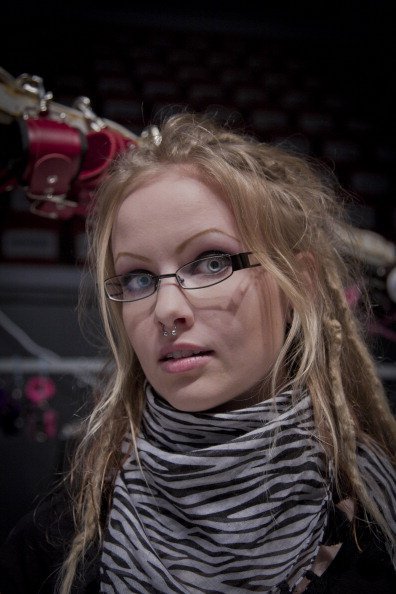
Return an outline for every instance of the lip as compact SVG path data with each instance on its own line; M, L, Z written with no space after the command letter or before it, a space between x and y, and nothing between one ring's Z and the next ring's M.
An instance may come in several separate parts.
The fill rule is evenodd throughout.
M213 350L204 355L195 355L183 358L175 359L165 359L160 361L160 366L163 371L167 373L173 374L184 373L193 371L198 370L204 366L212 359Z
M183 343L174 343L165 346L161 349L159 362L161 369L167 373L177 374L178 373L185 373L191 371L198 370L209 362L213 355L214 351L205 347L192 344ZM198 355L198 354L185 357L181 357L176 359L167 359L166 356L171 353L176 351L181 352L186 351L201 351L206 354Z
M204 346L191 343L181 343L173 342L162 347L159 353L159 361L161 362L170 354L177 351L193 351L212 352L212 350Z

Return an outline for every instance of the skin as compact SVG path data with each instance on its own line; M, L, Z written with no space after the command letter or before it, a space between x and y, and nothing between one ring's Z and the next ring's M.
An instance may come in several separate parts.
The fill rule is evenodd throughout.
M190 291L181 289L174 278L163 279L157 292L144 300L122 304L122 314L126 333L150 384L167 402L177 409L192 412L214 409L224 411L244 407L257 401L257 386L268 377L284 341L286 312L285 301L274 279L261 267L238 271L225 281L212 287ZM212 250L233 254L247 250L239 236L234 217L223 198L201 181L193 172L179 166L171 166L152 182L131 193L121 204L112 230L112 248L116 275L143 269L154 274L173 273L180 267ZM180 360L163 360L165 351L181 351L187 355L198 348L204 355L189 356ZM173 337L169 331L176 325L177 335ZM169 335L164 337L162 324L168 329Z

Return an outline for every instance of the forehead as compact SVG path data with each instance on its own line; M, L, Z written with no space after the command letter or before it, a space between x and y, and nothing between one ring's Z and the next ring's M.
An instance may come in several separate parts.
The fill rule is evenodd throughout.
M223 197L215 190L193 173L179 167L173 166L159 176L130 193L120 205L113 227L113 242L117 243L117 239L128 239L137 243L143 242L150 238L163 236L165 232L179 236L197 233L208 228L216 227L226 233L236 236L237 232L235 219L229 207Z

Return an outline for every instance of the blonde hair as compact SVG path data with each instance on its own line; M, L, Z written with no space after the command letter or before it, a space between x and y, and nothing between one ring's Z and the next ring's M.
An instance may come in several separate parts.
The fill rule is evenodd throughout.
M90 262L94 271L99 306L113 362L113 366L84 429L84 435L76 453L71 473L71 483L75 499L76 532L63 572L61 593L69 592L79 561L90 544L101 539L103 499L110 501L113 481L122 462L121 445L124 435L130 430L135 445L145 401L143 372L126 335L122 322L120 304L106 299L102 281L115 274L110 243L113 221L121 201L135 189L155 178L171 164L192 167L201 180L217 190L232 210L244 244L273 275L291 306L292 318L285 342L272 373L272 385L274 393L282 367L290 370L287 385L298 395L302 387L307 388L312 398L318 438L322 441L334 468L339 496L352 498L388 532L382 514L370 498L356 460L357 440L378 445L394 464L396 433L395 422L372 358L365 344L359 324L345 297L345 289L349 281L343 242L344 233L337 233L337 229L344 229L342 208L332 184L315 170L308 162L278 148L217 126L213 121L191 114L174 115L163 123L160 132L141 139L138 147L123 155L100 190L88 224L90 243Z

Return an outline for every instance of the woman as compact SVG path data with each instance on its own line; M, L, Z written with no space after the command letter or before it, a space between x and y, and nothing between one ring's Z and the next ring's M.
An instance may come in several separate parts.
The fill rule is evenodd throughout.
M103 321L113 360L106 385L101 388L74 459L70 479L71 508L55 498L9 540L7 554L22 559L23 537L41 549L26 565L41 569L20 571L22 583L46 581L42 591L79 592L193 593L300 592L394 592L395 583L395 424L373 362L344 293L349 283L343 248L341 210L333 192L307 163L274 147L240 136L193 115L172 116L158 133L148 136L118 164L100 192L90 220L91 256ZM5 578L2 594L8 594L11 577ZM2 573L11 574L6 559Z

